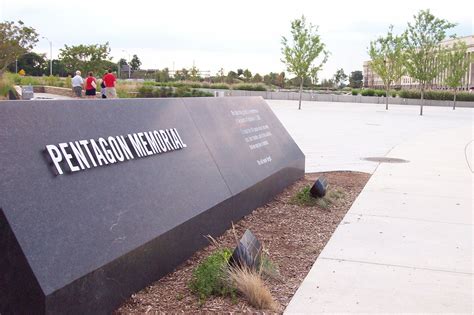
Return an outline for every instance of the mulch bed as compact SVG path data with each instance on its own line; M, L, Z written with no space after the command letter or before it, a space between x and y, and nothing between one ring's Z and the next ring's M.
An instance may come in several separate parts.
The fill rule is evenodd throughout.
M309 173L302 179L286 189L271 202L257 209L235 224L235 230L239 239L246 229L250 229L254 234L264 245L269 254L272 261L278 268L280 272L280 279L264 279L274 298L281 304L280 313L284 310L340 222L369 179L370 175L365 173L351 172ZM178 267L171 273L139 292L132 295L115 313L122 314L157 312L176 313L231 313L235 312L262 313L262 310L258 310L248 304L242 296L236 299L217 297L212 297L200 305L198 298L190 290L188 286L195 267L216 248L213 244L195 253L192 257ZM306 207L292 204L290 200L305 185L312 184L321 175L325 175L327 179L331 189L338 189L344 193L342 198L325 209L316 206ZM232 228L217 239L220 245L232 248L236 247Z

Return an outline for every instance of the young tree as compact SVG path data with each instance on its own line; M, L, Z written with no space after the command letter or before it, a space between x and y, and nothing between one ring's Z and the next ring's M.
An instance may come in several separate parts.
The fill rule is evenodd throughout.
M459 41L454 43L451 47L447 49L446 54L443 59L444 59L447 70L447 75L444 82L447 86L454 90L453 109L454 111L456 104L456 99L458 87L461 86L463 77L465 76L469 69L471 62L474 62L472 57L470 61L466 58L467 46L465 42Z
M343 69L342 68L337 70L334 76L334 81L335 83L337 88L343 87L344 83L347 79L347 75L345 74Z
M380 37L376 40L370 42L369 53L371 59L370 64L371 69L382 79L386 93L386 110L388 110L388 98L391 85L401 79L405 71L405 64L406 60L405 55L405 42L403 36L397 36L393 34L393 26L391 25L387 34L385 37Z
M363 72L358 70L356 71L351 72L351 74L349 78L349 86L352 88L361 88L363 84Z
M104 44L83 45L71 46L65 45L60 51L59 57L62 61L66 69L69 73L73 73L77 70L81 70L84 74L91 70L95 73L102 73L110 64L110 50L109 43L107 42Z
M291 24L292 41L290 43L286 37L282 36L282 51L283 57L281 61L286 64L288 72L292 73L298 77L300 81L299 93L300 92L298 109L301 110L301 103L304 79L314 75L322 68L323 64L327 61L328 53L325 49L325 44L321 42L320 36L317 33L318 27L311 24L307 25L306 23L306 19L303 15L300 19L295 19ZM322 53L322 60L316 67L313 63Z
M191 81L198 81L200 78L199 73L199 69L195 66L193 66L189 71Z
M408 28L404 35L407 55L406 67L409 75L414 79L418 81L421 92L421 96L420 115L423 115L424 93L428 84L430 84L437 75L443 70L439 61L440 57L443 53L444 49L440 44L446 37L446 31L454 27L456 24L451 23L446 20L437 18L431 14L429 10L421 10L418 14L414 16L414 24L408 23Z
M25 26L23 22L19 21L16 23L12 21L7 21L0 23L0 77L8 66L21 56L21 55L26 53L32 49L38 40L38 33L36 33L35 29L30 27Z
M243 71L243 75L245 79L245 81L249 82L250 81L252 77L252 73L247 69Z
M134 70L139 70L142 63L139 58L136 54L134 54L130 62L131 69Z
M257 73L253 76L252 81L252 82L259 83L261 83L263 80L262 76L258 73Z

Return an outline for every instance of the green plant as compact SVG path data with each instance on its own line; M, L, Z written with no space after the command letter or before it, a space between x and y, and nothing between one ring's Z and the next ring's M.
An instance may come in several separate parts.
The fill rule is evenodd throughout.
M361 91L361 95L364 96L374 96L375 94L375 90L371 89L364 89Z
M421 96L421 92L420 92L416 90L402 90L399 92L399 96L402 98L409 99L419 99Z
M382 97L386 97L387 94L386 91L382 90L375 90L375 95L379 97L384 96Z
M328 190L325 196L321 198L316 198L311 195L310 191L311 187L309 184L300 189L297 193L290 201L290 203L302 206L317 206L326 210L331 204L335 203L344 196L344 192L338 189L332 190Z
M204 301L212 295L225 296L234 295L236 290L227 284L226 277L229 260L233 252L228 248L222 248L213 252L198 265L194 271L189 286L192 292L198 296L201 301Z
M7 97L10 90L13 89L13 81L10 76L2 75L4 76L0 76L0 99L5 98Z
M275 279L280 280L281 278L280 272L278 268L275 264L265 252L263 252L261 256L260 263L260 269L261 273L273 279Z
M353 89L351 93L353 94L351 95L355 95L354 96L359 94L360 92L361 91L357 89Z
M211 88L214 89L230 89L229 85L224 83L213 83L212 85L211 83Z
M237 90L257 91L265 91L268 89L262 84L254 84L243 83L239 84L236 84L232 86L232 89Z
M395 98L397 95L397 91L396 90L392 90L390 93L391 96Z

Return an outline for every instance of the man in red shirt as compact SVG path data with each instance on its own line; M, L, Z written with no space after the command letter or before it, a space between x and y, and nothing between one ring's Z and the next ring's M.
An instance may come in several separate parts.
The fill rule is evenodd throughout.
M115 98L117 97L116 92L116 87L115 89L116 82L116 78L112 72L111 69L108 69L108 73L103 76L103 80L105 84L106 88L106 97L109 98Z

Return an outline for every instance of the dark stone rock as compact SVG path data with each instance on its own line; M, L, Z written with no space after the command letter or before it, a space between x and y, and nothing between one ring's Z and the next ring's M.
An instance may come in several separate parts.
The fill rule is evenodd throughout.
M66 313L70 314L109 313L131 294L163 276L207 243L204 235L218 236L235 221L270 200L287 186L304 175L304 156L273 113L261 98L201 98L197 99L145 99L0 102L0 254L0 313ZM55 176L45 145L142 132L176 127L186 148L77 172Z
M258 268L260 264L261 260L262 245L261 244L248 228L240 240L232 255L230 259L230 265L239 265L243 267L245 266L254 269Z
M318 178L315 183L310 190L310 194L314 197L317 198L321 198L325 196L327 189L328 186L327 181L325 177L322 176Z

